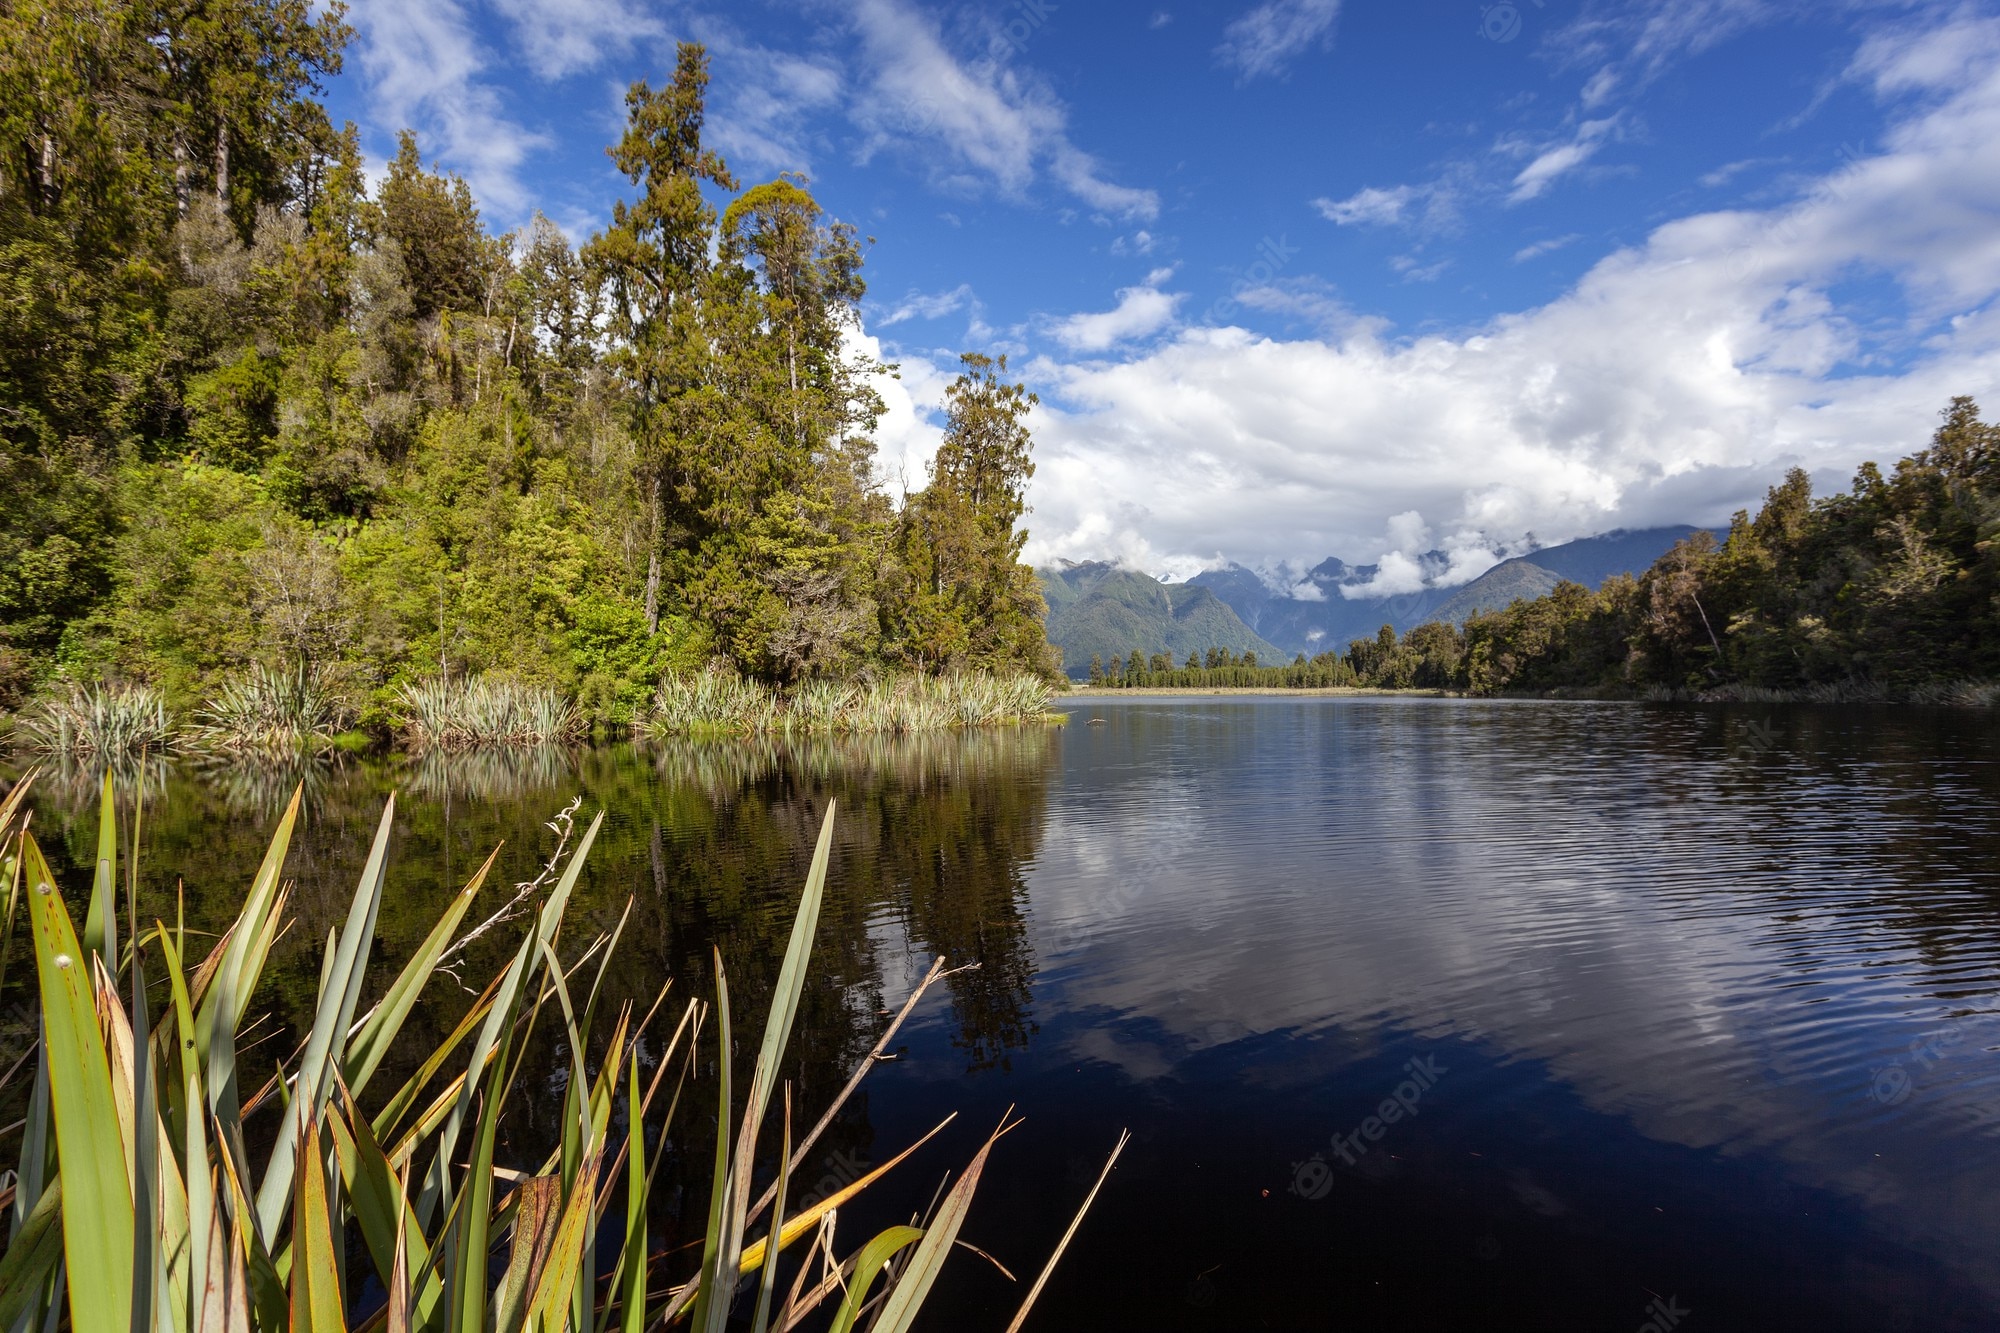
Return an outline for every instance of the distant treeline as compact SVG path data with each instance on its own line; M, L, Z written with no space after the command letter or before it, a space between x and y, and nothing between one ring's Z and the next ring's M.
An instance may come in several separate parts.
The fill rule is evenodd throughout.
M1814 500L1806 472L1793 468L1756 514L1738 511L1723 542L1700 530L1665 553L1642 576L1615 576L1596 591L1566 580L1545 596L1470 617L1462 627L1433 621L1399 636L1391 626L1346 648L1277 667L1215 653L1177 668L1161 653L1093 667L1092 682L1111 687L1312 687L1445 688L1477 694L1678 694L1722 697L1752 691L1850 697L1991 698L1992 690L1950 691L1943 686L2000 678L2000 428L1982 422L1974 399L1959 396L1945 410L1929 447L1901 460L1887 476L1874 462L1862 465L1849 492Z
M1126 659L1115 659L1107 666L1094 655L1087 684L1105 688L1264 688L1322 689L1339 687L1448 689L1456 685L1455 666L1463 654L1463 639L1453 626L1431 622L1399 638L1392 626L1384 626L1376 639L1355 640L1345 653L1324 652L1309 658L1301 654L1288 664L1262 664L1254 651L1237 656L1227 649L1210 649L1204 656L1191 653L1179 667L1165 652L1147 655L1136 650Z

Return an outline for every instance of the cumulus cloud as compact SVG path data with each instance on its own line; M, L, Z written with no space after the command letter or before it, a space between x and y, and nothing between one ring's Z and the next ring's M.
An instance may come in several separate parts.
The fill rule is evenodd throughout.
M918 356L903 356L896 371L878 371L870 382L887 408L877 427L876 480L898 503L905 494L923 489L928 483L928 470L940 440L943 397L952 377L928 359ZM858 332L848 335L843 347L848 354L866 357L880 364L885 358L881 340L872 334Z
M1046 86L998 58L961 61L946 46L934 20L904 0L858 0L849 10L867 69L867 86L851 113L868 135L865 153L906 148L930 164L937 184L966 192L990 187L1019 196L1044 175L1092 208L1113 217L1151 220L1160 210L1156 192L1109 181L1101 164L1069 139L1065 106Z
M1661 224L1644 242L1605 256L1558 299L1467 331L1395 339L1369 324L1312 339L1284 340L1199 324L1124 360L1034 361L1030 377L1043 393L1030 555L1081 558L1143 548L1153 561L1220 548L1247 564L1382 551L1384 515L1416 511L1469 553L1535 533L1552 542L1623 526L1724 521L1796 464L1823 478L1847 478L1858 464L1922 447L1936 412L1953 394L1988 391L2000 376L2000 112L2000 20L1964 19L1937 33L1901 29L1868 42L1850 74L1884 100L1888 125L1876 147L1769 210L1705 212ZM1839 303L1839 285L1861 271L1902 296L1902 320L1861 319Z
M1183 294L1163 292L1155 284L1122 288L1118 293L1118 304L1110 311L1075 314L1056 321L1050 329L1056 339L1071 350L1088 353L1104 352L1119 344L1153 335L1170 324Z
M1329 45L1341 0L1267 0L1228 25L1215 55L1246 80L1281 74L1294 59L1310 49Z

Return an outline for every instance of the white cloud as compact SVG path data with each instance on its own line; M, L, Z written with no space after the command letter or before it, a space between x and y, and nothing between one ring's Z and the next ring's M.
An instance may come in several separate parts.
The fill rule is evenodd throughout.
M1677 60L1712 48L1750 28L1780 20L1799 5L1785 0L1676 0L1674 4L1604 3L1585 6L1580 18L1553 33L1547 46L1570 67L1596 67L1582 94L1585 107L1592 108L1606 103L1614 92L1630 95L1648 85Z
M828 54L798 54L776 50L743 39L732 29L719 23L703 22L698 30L715 66L704 133L735 170L757 172L810 171L816 125L841 103L848 90L838 61Z
M1383 225L1401 222L1408 206L1423 194L1418 187L1404 185L1391 188L1366 187L1344 200L1321 198L1312 201L1315 208L1322 216L1338 225Z
M547 138L506 117L501 93L478 78L488 63L465 9L455 0L431 0L423 4L398 3L394 0L357 0L348 9L359 34L358 63L376 125L387 131L408 127L417 130L427 159L434 154L466 176L481 202L511 220L527 212L530 195L517 174L531 152L547 145Z
M520 58L542 79L551 80L595 68L611 58L628 54L637 42L655 39L664 34L660 23L642 8L623 0L493 0L494 6L510 23Z
M1120 256L1134 255L1143 256L1151 254L1158 245L1158 238L1144 228L1134 232L1130 237L1122 236L1115 238L1110 247L1110 253Z
M1448 258L1425 265L1415 255L1399 255L1390 260L1390 267L1408 282L1433 282L1451 266L1452 260Z
M1235 69L1244 80L1279 74L1299 55L1314 47L1328 45L1340 8L1340 0L1267 0L1228 25L1216 54L1224 64Z
M876 479L898 503L908 493L924 489L928 482L928 467L936 452L941 432L939 416L951 376L922 356L902 356L896 373L880 372L871 381L887 408L877 427ZM851 333L846 340L846 351L881 362L885 356L879 339L868 333Z
M1965 21L1941 37L1903 31L1867 44L1854 72L1883 98L1889 117L1878 147L1810 185L1779 208L1694 214L1659 226L1643 243L1606 255L1559 299L1464 332L1392 339L1367 324L1313 339L1279 340L1232 328L1194 327L1126 359L1032 363L1030 380L1042 394L1030 556L1083 558L1143 550L1149 565L1220 548L1248 565L1382 550L1384 516L1417 510L1470 567L1494 546L1532 531L1549 543L1621 526L1724 521L1796 464L1823 478L1846 478L1867 458L1886 462L1925 443L1937 411L1955 393L1993 394L2000 372L2000 32L2000 20ZM1887 280L1908 305L1903 321L1860 318L1837 302L1840 286L1859 272Z
M1615 117L1583 122L1568 142L1549 147L1540 152L1513 180L1513 188L1508 198L1510 204L1525 202L1541 195L1558 179L1583 165L1596 154L1617 122Z
M969 193L991 187L1019 197L1043 174L1094 209L1117 218L1153 219L1160 209L1156 192L1107 181L1100 163L1070 141L1064 105L1045 85L1002 61L990 58L961 63L946 47L935 22L905 0L856 0L850 11L868 69L868 82L851 111L869 137L863 157L885 149L904 149L927 164L937 185Z
M1440 175L1429 182L1388 187L1365 187L1341 200L1323 196L1310 202L1321 216L1339 226L1407 226L1425 233L1445 233L1459 229L1461 200L1468 190L1477 189L1472 164L1457 161L1446 166Z
M1533 243L1518 250L1513 256L1513 262L1522 263L1562 249L1582 239L1581 234L1572 233L1559 237L1546 239Z
M1157 285L1171 276L1172 269L1159 269L1150 274L1145 285L1120 289L1118 305L1109 311L1076 314L1056 321L1051 328L1054 337L1065 346L1078 352L1099 353L1123 343L1152 335L1170 325L1183 294L1162 292Z
M875 322L878 327L890 327L912 319L936 319L968 307L978 310L978 304L970 284L961 284L955 288L934 294L911 293L890 308L888 312Z
M1699 178L1699 183L1706 188L1719 188L1727 184L1742 173L1760 166L1769 164L1775 159L1763 158L1751 158L1728 163L1706 173Z

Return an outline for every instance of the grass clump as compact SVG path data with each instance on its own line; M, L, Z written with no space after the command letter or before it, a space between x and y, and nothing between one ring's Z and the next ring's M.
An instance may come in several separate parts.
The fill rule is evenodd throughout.
M666 679L638 728L652 736L744 736L768 734L913 733L1062 720L1052 708L1053 687L1039 676L968 673L937 677L906 675L859 682L810 681L783 695L724 671L711 670L692 676Z
M480 676L455 680L435 677L402 686L398 693L403 731L417 749L466 749L489 745L547 745L574 742L584 737L585 719L573 700L555 689Z
M1919 686L1910 692L1911 703L1971 707L2000 707L2000 681L1968 680L1934 682Z
M46 753L110 758L169 749L175 736L163 695L150 685L118 683L87 686L71 685L66 692L48 699L21 721L20 732L32 748Z
M225 683L199 712L196 737L203 746L228 751L257 751L278 752L308 748L328 743L352 720L354 710L327 670L302 663L288 668L271 668L257 662L247 675Z
M663 680L647 712L637 726L645 734L665 736L736 735L760 734L775 730L779 711L778 697L766 687L726 670L711 668L690 676L669 676Z

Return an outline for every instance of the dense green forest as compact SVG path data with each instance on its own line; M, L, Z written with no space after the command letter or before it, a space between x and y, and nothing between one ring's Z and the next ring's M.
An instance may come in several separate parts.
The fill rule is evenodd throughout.
M1345 652L1264 667L1250 659L1187 661L1136 651L1126 660L1092 664L1091 683L1113 686L1201 686L1450 688L1474 693L1640 694L1727 697L1772 691L1827 698L1910 698L1994 702L2000 670L2000 428L1983 422L1973 399L1960 396L1945 409L1930 446L1904 458L1887 475L1873 462L1861 467L1849 492L1815 499L1806 473L1795 468L1769 492L1758 514L1737 513L1724 542L1701 530L1673 547L1639 577L1617 576L1595 591L1565 580L1548 595L1468 618L1462 626L1436 622L1353 642Z
M24 0L0 10L0 534L0 710L66 682L147 681L183 708L257 667L315 672L379 713L398 685L426 676L492 673L575 696L592 719L628 721L665 676L719 663L773 685L894 672L1053 670L1034 573L1019 562L1033 399L998 360L966 355L928 488L896 506L873 481L877 365L853 352L866 240L827 214L796 175L744 187L702 135L708 59L686 43L665 86L634 83L613 160L633 186L603 230L576 246L539 213L525 230L494 235L463 180L428 167L411 134L370 191L355 126L333 127L315 96L351 36L339 8L295 0Z

